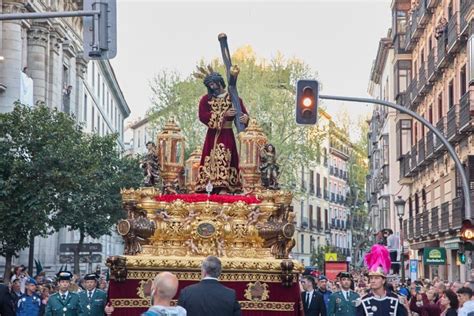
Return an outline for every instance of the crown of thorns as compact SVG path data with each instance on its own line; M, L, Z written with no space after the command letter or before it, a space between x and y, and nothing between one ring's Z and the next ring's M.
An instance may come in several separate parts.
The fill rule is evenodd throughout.
M225 85L223 78L219 73L215 72L212 66L208 65L205 67L201 66L197 66L197 71L193 73L194 78L203 79L204 84L207 86L212 82L220 82Z

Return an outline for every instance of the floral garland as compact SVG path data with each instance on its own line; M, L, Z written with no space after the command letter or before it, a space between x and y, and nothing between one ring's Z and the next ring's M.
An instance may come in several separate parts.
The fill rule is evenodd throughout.
M207 201L220 203L222 204L227 203L231 204L240 201L249 204L258 204L262 202L254 196L236 195L217 195L197 194L175 194L173 195L167 195L155 196L155 200L159 202L172 202L177 200L181 200L187 203L200 202L205 202Z

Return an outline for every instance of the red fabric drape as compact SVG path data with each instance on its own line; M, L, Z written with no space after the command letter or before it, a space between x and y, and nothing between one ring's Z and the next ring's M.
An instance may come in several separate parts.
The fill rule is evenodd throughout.
M142 307L146 304L149 304L149 300L140 299L137 294L140 280L128 280L123 283L120 283L110 280L109 298L113 303L115 307L114 316L128 316L139 315L148 309L148 307ZM262 303L269 302L293 303L293 311L269 310L242 310L242 315L247 316L299 316L303 314L300 311L300 290L298 284L294 283L292 287L288 288L284 287L279 283L268 283L269 299ZM222 284L235 290L239 301L248 301L244 296L248 281L240 282L222 282ZM196 282L197 281L180 281L178 293L175 298L177 300L181 289Z

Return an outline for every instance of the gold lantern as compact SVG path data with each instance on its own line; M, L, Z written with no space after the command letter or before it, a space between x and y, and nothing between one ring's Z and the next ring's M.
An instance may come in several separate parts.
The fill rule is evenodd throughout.
M241 173L243 180L243 187L246 192L251 192L261 187L261 183L259 167L260 163L260 150L267 142L267 138L262 129L255 119L251 119L248 126L245 131L239 134L240 150L240 159L239 164Z
M179 127L175 122L173 117L166 124L161 132L157 137L158 148L161 166L161 174L164 187L169 186L175 187L178 186L182 187L183 181L184 159L184 153L185 149L184 144L184 138Z
M199 167L200 165L201 156L202 152L202 148L198 147L197 147L191 154L189 158L186 160L185 169L185 185L189 193L190 192L194 192L197 181Z

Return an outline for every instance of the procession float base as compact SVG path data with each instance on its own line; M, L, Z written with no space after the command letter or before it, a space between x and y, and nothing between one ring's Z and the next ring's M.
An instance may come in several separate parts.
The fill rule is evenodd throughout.
M179 290L201 279L200 267L204 258L210 255L220 257L223 273L219 279L224 285L235 290L242 307L243 315L300 315L300 292L297 275L304 269L299 262L289 259L289 253L294 246L294 213L291 207L292 194L286 191L272 190L261 190L248 195L167 194L162 194L159 190L150 187L145 188L122 190L123 207L127 213L127 219L121 220L117 225L118 232L124 237L125 248L124 255L111 257L107 259L111 280L109 290L110 299L115 309L114 315L139 315L149 307L151 282L160 271L169 271L175 273L179 280Z
M271 258L262 259L240 258L221 258L223 271L219 279L223 285L235 290L242 309L242 315L279 315L283 316L296 315L303 315L300 311L300 292L297 272L285 270L285 267L296 262ZM139 315L148 309L150 305L151 285L154 278L160 271L169 271L175 274L179 280L179 290L172 303L176 304L179 293L182 288L197 282L201 279L200 264L205 257L182 258L170 256L166 257L148 256L126 256L109 258L109 262L113 261L115 265L114 270L117 275L122 269L122 275L126 275L126 280L112 279L109 286L109 298L115 309L114 315ZM290 278L291 282L281 282Z

